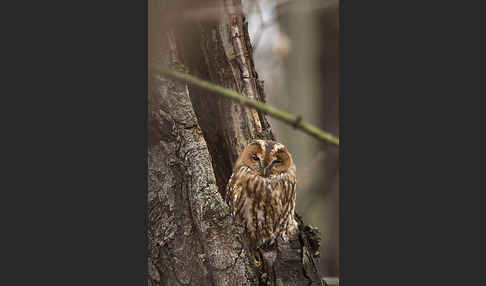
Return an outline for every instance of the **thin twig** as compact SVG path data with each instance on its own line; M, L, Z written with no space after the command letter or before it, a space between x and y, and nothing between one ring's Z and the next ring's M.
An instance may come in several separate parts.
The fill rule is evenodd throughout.
M177 80L183 81L215 93L216 94L230 98L237 101L242 105L254 108L301 130L322 141L330 143L336 146L339 146L339 139L333 135L324 131L313 125L302 121L301 116L297 116L271 106L243 96L234 91L217 85L200 79L191 75L179 72L163 67L155 67L153 66L149 68L156 72Z

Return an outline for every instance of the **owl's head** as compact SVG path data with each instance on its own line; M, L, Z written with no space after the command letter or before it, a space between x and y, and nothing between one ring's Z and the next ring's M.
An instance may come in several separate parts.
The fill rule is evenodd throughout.
M236 164L236 166L245 165L263 177L272 177L284 172L291 172L295 174L295 167L291 155L283 144L274 141L266 140L254 140L245 147Z

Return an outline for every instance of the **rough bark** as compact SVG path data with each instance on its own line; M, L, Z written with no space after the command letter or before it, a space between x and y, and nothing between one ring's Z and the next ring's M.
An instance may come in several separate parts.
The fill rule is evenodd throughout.
M187 86L156 76L151 76L151 91L149 98L149 147L148 151L149 207L149 285L255 285L253 272L246 270L249 264L246 253L240 240L241 229L235 227L227 206L219 194L211 164L209 151L192 107ZM166 64L177 67L178 59L174 43L170 42L170 46Z
M299 219L299 234L288 243L278 240L275 248L263 251L264 263L260 268L254 267L244 246L241 228L236 226L227 206L222 199L235 160L245 145L254 138L273 139L272 131L264 115L233 102L154 74L149 74L149 136L148 157L149 220L148 224L149 246L149 285L323 285L316 266L319 244L319 238L316 230L308 227ZM263 85L255 71L247 28L239 2L226 1L221 3L217 20L209 21L191 20L165 29L156 52L152 51L155 64L181 69L220 85L236 90L252 98L264 101Z

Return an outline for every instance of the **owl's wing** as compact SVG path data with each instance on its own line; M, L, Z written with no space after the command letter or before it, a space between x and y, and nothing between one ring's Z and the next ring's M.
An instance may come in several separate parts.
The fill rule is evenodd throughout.
M225 200L227 204L231 207L233 207L233 202L235 198L235 196L236 198L240 192L241 194L242 189L241 185L240 185L236 183L238 175L238 173L232 173L232 174L230 178L226 187L226 191Z
M287 234L292 234L295 230L297 226L294 216L296 195L296 177L291 174L287 174L282 176L278 189L279 191L275 193L279 196L279 200L277 200L277 207L279 210L278 224L277 232L283 231L284 236Z
M245 185L243 182L248 175L246 167L242 166L234 172L231 176L227 185L226 190L225 200L228 205L233 209L233 211L237 210L240 206L236 205L242 203L241 199L244 192Z

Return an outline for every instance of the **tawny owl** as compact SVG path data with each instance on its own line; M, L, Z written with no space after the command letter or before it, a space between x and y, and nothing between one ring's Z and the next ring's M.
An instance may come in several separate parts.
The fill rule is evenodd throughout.
M296 169L291 156L286 147L280 143L274 141L256 140L247 145L237 160L228 184L226 192L226 201L233 211L237 223L244 225L249 244L252 248L257 248L265 243L272 243L280 235L285 241L296 232L297 224L294 218L294 213L296 194Z

